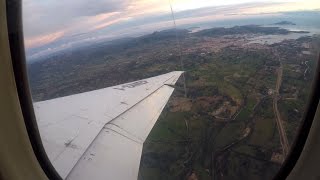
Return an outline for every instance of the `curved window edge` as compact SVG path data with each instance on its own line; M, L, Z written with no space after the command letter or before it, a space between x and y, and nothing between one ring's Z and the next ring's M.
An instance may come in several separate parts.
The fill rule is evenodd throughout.
M8 32L10 48L10 52L11 56L15 79L18 95L23 116L25 124L32 147L35 155L41 167L49 179L53 179L58 180L62 179L53 166L50 161L46 153L42 143L37 124L33 108L31 94L27 74L25 54L23 38L22 17L22 0L7 0L6 3Z

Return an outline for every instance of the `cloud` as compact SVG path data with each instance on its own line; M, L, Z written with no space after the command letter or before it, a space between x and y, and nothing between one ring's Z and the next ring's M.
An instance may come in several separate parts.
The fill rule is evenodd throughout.
M25 41L25 45L28 47L33 48L31 47L36 47L46 44L50 43L60 38L64 35L64 31L59 31L57 32L45 35L39 36L35 38L31 39L26 39Z
M88 19L91 17L95 17L100 15L104 15L111 14L116 12L125 11L129 4L130 0L97 0L93 1L81 0L72 0L64 1L48 0L44 1L28 0L24 0L23 3L23 9L24 31L26 37L32 37L39 36L50 33L63 30L67 32L68 31L73 29L73 26L79 27L79 23L84 19Z
M94 26L92 30L96 30L104 28L111 25L122 21L122 20L126 20L128 18L124 18L122 19L115 19L109 20L95 26Z
M37 0L23 0L23 15L25 42L27 51L35 47L46 46L39 49L49 49L51 53L53 48L60 48L71 47L84 42L94 41L106 39L110 39L121 36L138 36L151 31L168 28L173 28L170 10L170 1L175 12L175 16L179 25L186 25L196 22L205 22L224 19L225 20L252 15L260 15L268 13L274 14L278 12L289 11L293 11L299 9L315 9L320 7L320 1L316 0L308 0L304 1L298 0L289 0L285 1L279 0L268 1L262 0L238 0L222 1L202 0L96 0L92 1L84 0L69 0L65 1L49 0L35 1ZM34 48L31 52L37 52Z

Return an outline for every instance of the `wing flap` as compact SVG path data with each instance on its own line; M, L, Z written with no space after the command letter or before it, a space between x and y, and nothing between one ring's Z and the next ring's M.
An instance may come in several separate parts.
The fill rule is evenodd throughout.
M115 119L109 122L108 125L114 125L110 127L112 128L116 127L120 130L130 134L134 137L144 142L150 132L152 128L162 111L174 89L168 86L164 86L158 90L145 99L143 101L127 111L126 113Z
M116 132L109 129L103 129L92 144L78 162L69 174L66 179L83 180L97 180L112 179L123 180L121 179L127 180L136 178L138 170L139 170L140 158L142 151L142 144L136 142L131 140Z
M137 179L143 143L147 137L169 99L174 89L172 87L164 85L159 89L130 109L105 125L102 130L75 166L66 179L78 180L93 179L113 179L122 180Z
M66 178L69 173L83 154L94 140L104 126L110 121L115 119L139 103L143 101L152 94L164 86L167 82L171 83L181 75L180 71L173 72L150 78L125 84L88 92L59 98L35 103L34 106L40 133L46 151L50 160L62 178ZM135 134L130 131L130 135L140 137L141 143L145 136Z

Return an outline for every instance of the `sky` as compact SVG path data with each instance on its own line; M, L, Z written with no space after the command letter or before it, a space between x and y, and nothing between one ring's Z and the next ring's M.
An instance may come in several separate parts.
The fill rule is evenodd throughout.
M25 43L27 51L33 49L38 48L50 44L54 44L58 42L60 48L70 47L77 43L82 42L93 41L101 39L110 39L122 36L130 36L130 34L138 34L143 31L172 27L170 8L170 3L179 20L177 23L186 24L191 22L192 20L203 21L209 18L214 19L225 19L239 17L244 15L269 14L290 11L313 10L320 10L320 0L275 0L271 1L259 0L89 0L68 0L64 1L50 0L23 0L23 16ZM46 47L45 51L51 51L53 47ZM195 11L199 8L204 11ZM194 18L189 16L194 14Z

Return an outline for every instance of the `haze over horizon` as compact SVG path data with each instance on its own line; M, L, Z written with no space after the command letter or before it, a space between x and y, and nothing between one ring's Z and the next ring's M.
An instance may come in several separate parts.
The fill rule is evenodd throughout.
M39 53L42 54L53 52L87 43L96 42L124 37L132 37L141 35L158 30L173 28L173 24L170 9L170 2L165 3L159 0L155 0L147 1L143 0L135 1L123 0L119 1L113 0L98 0L89 4L87 1L81 0L74 3L71 1L64 2L54 1L37 2L33 0L26 0L23 4L23 12L25 43L27 54L32 55ZM319 10L320 3L315 0L301 1L294 0L286 1L276 0L272 1L256 0L245 0L237 1L233 0L227 1L210 1L202 0L198 1L186 0L176 0L171 2L177 21L177 26L191 25L194 23L246 18L264 16L272 16L287 12Z

